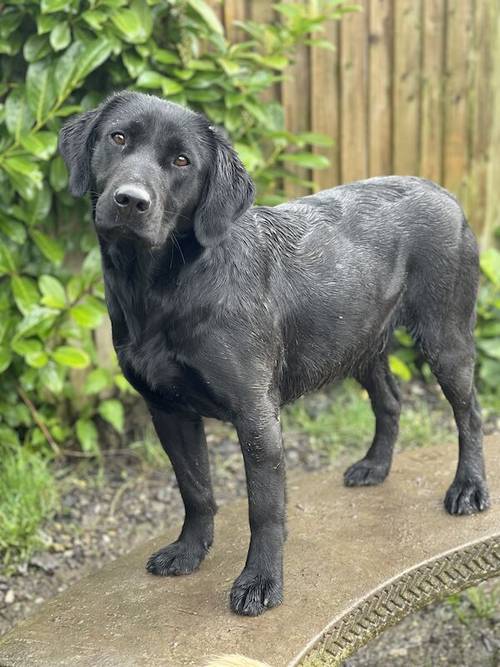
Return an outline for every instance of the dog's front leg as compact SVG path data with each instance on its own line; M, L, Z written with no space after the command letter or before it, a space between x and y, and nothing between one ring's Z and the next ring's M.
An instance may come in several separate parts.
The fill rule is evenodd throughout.
M185 507L185 518L181 533L177 541L161 549L150 557L146 567L151 573L159 575L173 575L188 574L197 568L205 556L213 540L213 521L216 508L212 490L206 441L202 419L198 414L177 413L171 414L149 405L155 428L162 445L172 464Z
M281 603L283 599L283 547L285 536L285 465L278 411L269 410L266 418L259 416L247 417L235 423L244 459L247 482L251 539L245 567L233 585L230 600L232 610L239 614L255 616Z

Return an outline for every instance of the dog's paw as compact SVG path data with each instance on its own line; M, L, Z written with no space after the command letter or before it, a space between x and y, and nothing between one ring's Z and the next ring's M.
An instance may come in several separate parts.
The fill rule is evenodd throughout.
M486 510L490 506L489 495L486 483L483 479L475 477L459 480L455 480L448 490L446 494L444 502L445 508L450 514L467 515Z
M344 473L344 482L345 486L368 486L380 484L384 481L388 474L389 470L389 466L385 465L377 464L367 459L362 459L350 466Z
M261 614L268 609L281 604L283 600L283 586L281 577L275 577L269 574L253 572L245 569L235 581L232 588L230 596L230 605L233 612L241 615L252 616L256 616Z
M178 541L163 548L151 555L146 565L146 569L152 574L162 576L168 576L185 575L190 573L197 569L207 553L202 547L198 547Z

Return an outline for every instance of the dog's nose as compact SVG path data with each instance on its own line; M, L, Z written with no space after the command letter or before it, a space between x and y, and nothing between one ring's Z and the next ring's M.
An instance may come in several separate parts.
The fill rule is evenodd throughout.
M119 187L114 194L114 201L121 209L136 209L140 214L148 210L151 204L151 198L147 191L142 187L131 184L127 184Z

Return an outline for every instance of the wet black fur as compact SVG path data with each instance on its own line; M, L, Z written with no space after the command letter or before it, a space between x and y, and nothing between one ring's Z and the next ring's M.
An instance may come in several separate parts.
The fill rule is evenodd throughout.
M102 259L114 343L123 372L147 402L161 442L174 467L185 506L185 520L179 540L151 556L146 568L156 575L188 574L199 566L212 542L215 502L212 493L202 415L230 421L238 431L247 477L251 539L246 565L231 591L231 608L238 613L254 615L282 602L282 556L285 531L285 470L280 423L280 406L329 382L353 375L368 390L376 417L376 434L365 457L345 471L345 484L352 486L382 483L389 472L400 412L400 394L387 362L387 344L395 325L405 325L420 345L454 411L459 434L459 461L456 476L444 500L449 513L468 514L488 507L482 451L480 414L473 383L475 302L478 284L478 254L475 239L455 198L435 183L412 177L382 177L345 185L275 207L252 207L254 185L228 142L203 116L157 98L133 93L122 93L68 123L61 132L60 149L70 171L70 186L75 196L90 191ZM112 197L116 187L131 182L145 189L152 198L151 208L143 214L119 210ZM117 146L109 136L115 130L127 136L126 147ZM190 157L189 167L175 167L172 162L180 153Z

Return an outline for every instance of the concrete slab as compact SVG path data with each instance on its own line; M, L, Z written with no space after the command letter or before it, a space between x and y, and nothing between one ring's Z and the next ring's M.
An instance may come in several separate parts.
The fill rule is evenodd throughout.
M296 665L307 655L314 655L314 664L338 664L366 641L414 609L500 572L500 437L491 437L486 440L486 457L492 503L490 511L470 517L451 517L444 512L442 500L456 468L457 446L453 445L410 451L396 456L390 478L380 487L354 489L342 487L341 471L303 475L289 480L289 537L286 549L284 605L258 618L237 617L228 611L228 590L244 564L248 537L246 503L238 502L223 508L217 517L215 547L199 571L187 577L159 578L147 574L143 568L149 553L176 537L176 528L108 565L44 605L39 611L12 631L0 644L0 663L3 667L40 666L164 667L201 666L209 656L235 652L280 667Z

